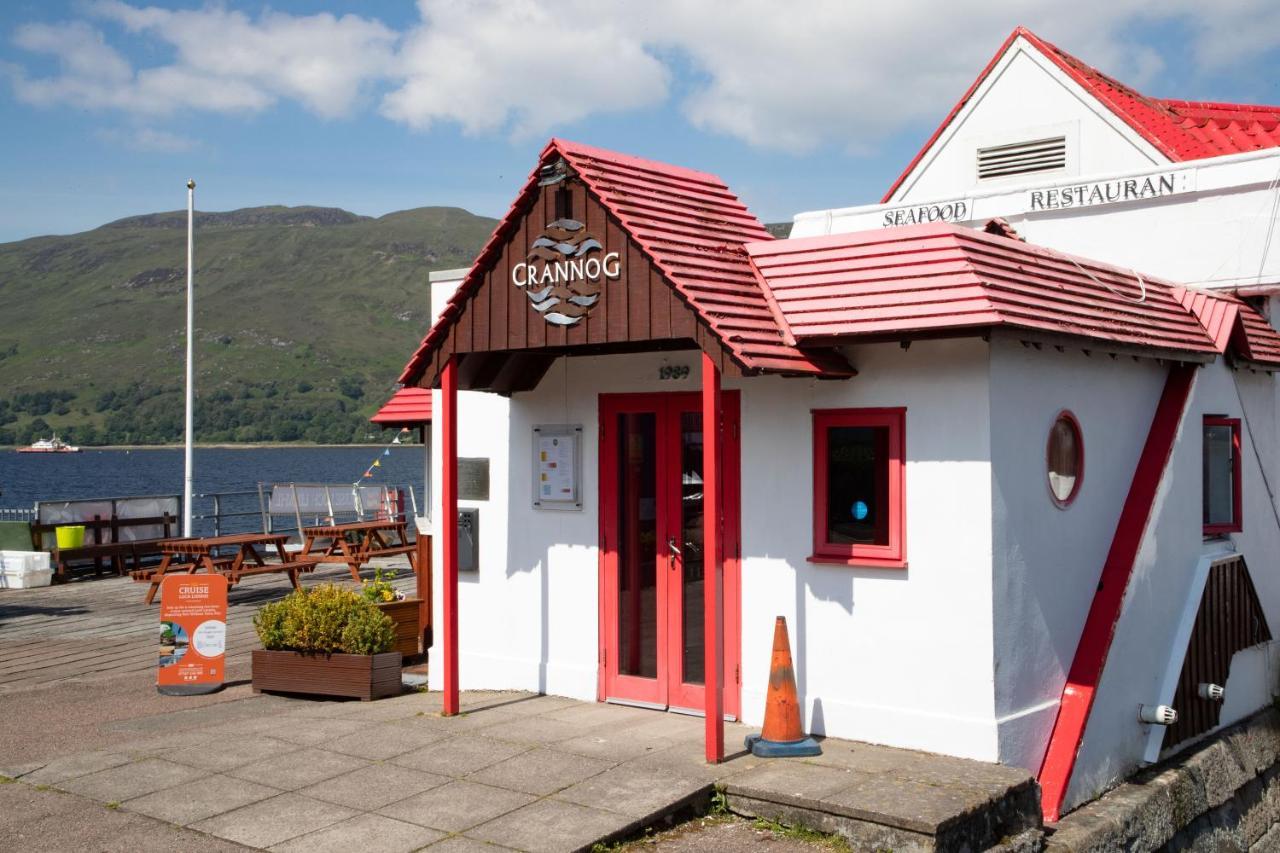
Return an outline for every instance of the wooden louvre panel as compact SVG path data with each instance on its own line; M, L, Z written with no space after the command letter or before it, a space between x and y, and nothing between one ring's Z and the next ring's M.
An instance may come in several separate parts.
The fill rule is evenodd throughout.
M977 160L978 178L985 179L1051 171L1062 169L1066 167L1066 136L1053 137L981 148L977 149Z
M1200 684L1226 685L1232 659L1237 652L1273 639L1242 555L1217 562L1210 568L1196 619L1188 645L1173 704L1178 716L1177 722L1166 731L1163 748L1168 749L1214 729L1219 723L1222 702L1199 697Z

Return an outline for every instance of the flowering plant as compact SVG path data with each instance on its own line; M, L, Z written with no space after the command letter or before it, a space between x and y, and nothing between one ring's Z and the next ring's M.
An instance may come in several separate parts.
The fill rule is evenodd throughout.
M374 578L362 580L362 594L366 600L377 603L394 601L403 598L403 594L396 591L391 582L396 578L397 574L395 570L384 570L380 567L376 567Z

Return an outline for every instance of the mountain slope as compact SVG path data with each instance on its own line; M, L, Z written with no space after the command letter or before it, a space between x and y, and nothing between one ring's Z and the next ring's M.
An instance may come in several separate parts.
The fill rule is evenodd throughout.
M314 440L347 441L365 437L365 419L390 393L403 362L425 331L429 318L428 271L468 265L496 223L456 208L421 208L370 219L330 207L259 207L223 213L196 213L197 439L204 441ZM54 429L82 443L177 441L181 435L185 313L186 215L180 211L130 217L82 234L36 238L0 245L0 443L26 442L34 434Z

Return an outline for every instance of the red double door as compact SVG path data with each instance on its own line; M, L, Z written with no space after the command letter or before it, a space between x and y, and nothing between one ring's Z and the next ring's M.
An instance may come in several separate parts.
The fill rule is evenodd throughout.
M704 573L711 563L704 551L703 430L700 395L696 393L602 395L600 464L601 560L601 699L700 714L704 707L705 637ZM724 714L737 718L739 711L739 400L737 392L724 392L723 518L724 566Z

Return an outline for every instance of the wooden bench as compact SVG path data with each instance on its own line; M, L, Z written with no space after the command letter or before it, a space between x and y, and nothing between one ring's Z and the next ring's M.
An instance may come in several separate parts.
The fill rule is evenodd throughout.
M295 589L299 587L297 577L298 573L311 573L321 562L317 559L307 559L281 563L265 563L260 566L254 565L242 566L238 569L229 569L223 572L228 576L230 585L235 585L242 577L269 573L284 572L288 574Z
M407 541L406 523L392 520L374 520L341 524L318 525L303 528L304 544L301 557L317 557L323 562L341 562L347 565L354 581L360 582L359 568L373 558L401 555L408 555L411 569L416 572L416 547ZM319 544L322 539L329 543L321 548Z
M56 523L34 523L30 526L33 549L38 551L49 550L58 582L68 581L78 564L90 564L94 573L100 575L109 569L122 576L132 567L139 568L146 559L163 557L158 543L171 536L178 519L166 513L160 516L129 518L95 516L90 520ZM57 528L65 526L81 526L85 528L85 542L80 546L73 548L48 547L43 543L46 536L56 537ZM164 531L162 537L133 540L121 539L121 532L134 528L148 528L159 527Z

